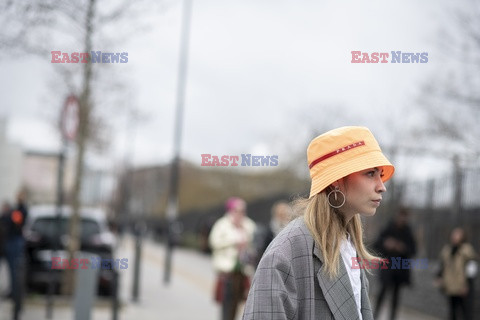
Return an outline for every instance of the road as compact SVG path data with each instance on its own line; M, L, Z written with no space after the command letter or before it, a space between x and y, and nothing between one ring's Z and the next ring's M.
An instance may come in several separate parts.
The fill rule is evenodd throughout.
M163 276L165 252L164 247L149 240L143 241L141 276L139 302L132 302L131 296L133 272L134 240L126 236L117 253L117 258L128 258L128 268L120 271L121 280L120 287L121 310L119 312L118 320L146 320L150 319L181 320L212 320L219 319L220 309L213 300L213 287L215 276L209 256L195 251L184 249L176 249L173 256L173 264L171 281L169 285L163 284ZM29 296L26 301L22 320L38 320L45 319L45 300L43 296ZM56 298L53 320L61 320L74 319L73 311L69 304L70 300ZM98 299L92 314L91 320L112 320L111 302L105 299ZM437 319L402 307L398 320L433 320ZM0 320L10 320L9 312L11 307L9 302L3 300L0 304ZM0 290L4 290L6 277L6 267L3 262L0 267ZM386 315L389 310L384 310L379 320L387 319Z

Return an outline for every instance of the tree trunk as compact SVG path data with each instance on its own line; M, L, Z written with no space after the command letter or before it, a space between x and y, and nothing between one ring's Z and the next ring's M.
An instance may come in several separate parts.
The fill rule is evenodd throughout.
M89 130L90 123L91 103L91 91L90 89L92 77L92 63L90 59L87 63L83 64L83 86L79 101L79 124L77 140L76 176L74 185L72 206L73 210L69 226L69 232L68 253L69 261L74 258L75 254L80 248L80 237L81 229L79 210L81 206L81 200L82 180L84 168L84 157ZM92 52L92 36L93 28L92 23L95 12L95 0L88 1L88 9L85 21L86 25L85 32L85 48L84 52ZM68 295L72 294L75 286L75 269L66 269L62 287L62 293Z

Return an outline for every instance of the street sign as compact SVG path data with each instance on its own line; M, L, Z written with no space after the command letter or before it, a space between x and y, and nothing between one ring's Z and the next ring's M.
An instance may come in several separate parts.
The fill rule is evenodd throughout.
M79 102L77 97L72 94L66 100L64 107L62 111L61 120L61 130L63 138L70 141L74 141L75 140L79 124Z

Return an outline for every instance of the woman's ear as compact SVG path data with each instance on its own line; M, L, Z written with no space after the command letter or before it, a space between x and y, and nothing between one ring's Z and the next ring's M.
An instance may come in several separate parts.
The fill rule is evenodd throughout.
M327 194L332 191L335 190L336 186L337 185L334 185L333 183L331 184L327 187L326 187L325 191L326 189Z
M341 191L345 191L346 187L346 177L343 178L336 181L331 184L332 190L334 190L336 188L340 189Z
M334 182L329 186L333 189L331 190L333 190L340 187L341 186L340 184L340 180L338 180Z

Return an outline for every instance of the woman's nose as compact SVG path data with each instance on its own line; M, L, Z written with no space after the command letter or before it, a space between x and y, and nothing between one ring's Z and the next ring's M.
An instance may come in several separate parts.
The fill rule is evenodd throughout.
M386 192L386 188L381 178L381 176L378 181L377 190L378 193Z

